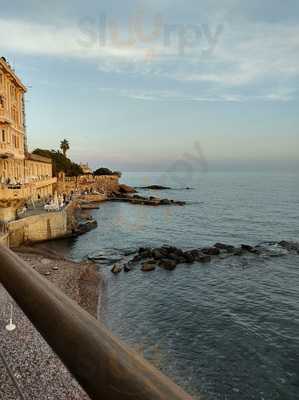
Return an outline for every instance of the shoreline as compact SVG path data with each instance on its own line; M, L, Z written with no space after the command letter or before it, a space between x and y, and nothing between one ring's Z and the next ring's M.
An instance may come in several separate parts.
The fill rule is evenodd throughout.
M0 338L2 345L2 351L8 364L14 375L18 385L26 398L53 399L61 399L70 398L76 400L89 400L88 396L71 375L57 356L1 285L0 286L1 325ZM101 285L103 281L94 264L87 262L77 262L71 261L43 245L38 247L23 247L15 250L16 254L28 264L62 291L89 313L96 318L101 296ZM19 399L13 383L0 359L0 372L5 378L0 381L0 390L6 400ZM9 314L10 304L13 304L13 322L16 326L16 330L12 332L6 331L5 327L9 320Z

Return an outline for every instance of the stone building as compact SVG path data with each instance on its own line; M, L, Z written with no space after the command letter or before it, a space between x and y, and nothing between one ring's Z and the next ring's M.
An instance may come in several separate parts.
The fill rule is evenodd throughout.
M28 153L27 146L25 119L25 109L24 96L26 92L26 88L22 83L4 57L0 58L0 222L6 222L15 219L17 209L28 200L35 200L39 198L45 198L53 193L53 184L57 181L52 175L52 160Z
M89 167L88 163L80 163L80 166L83 172L83 174L88 175L90 174L90 176L93 172L91 168Z

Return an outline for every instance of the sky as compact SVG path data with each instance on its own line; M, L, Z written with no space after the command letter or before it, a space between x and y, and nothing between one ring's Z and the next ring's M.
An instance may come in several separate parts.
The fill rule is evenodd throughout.
M198 169L211 168L270 168L299 170L299 0L250 0L223 0L219 1L183 0L107 0L65 1L15 0L11 2L0 0L0 56L5 56L28 88L26 96L26 112L30 147L57 149L61 140L66 137L72 146L69 155L76 161L88 161L92 167L105 166L115 169L148 171L166 169L178 160L184 165L191 163Z

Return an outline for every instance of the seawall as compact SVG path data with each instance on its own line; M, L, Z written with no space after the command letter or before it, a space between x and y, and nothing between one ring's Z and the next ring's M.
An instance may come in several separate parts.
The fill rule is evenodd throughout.
M7 224L8 236L8 242L10 247L18 247L24 244L40 242L62 238L71 233L76 223L74 213L77 206L77 202L72 202L66 206L62 211L43 213L37 215L25 217L19 220L13 221Z
M7 246L9 246L9 234L7 233L5 234L0 234L0 245Z
M89 177L84 176L80 177L58 179L57 186L58 193L69 193L79 191L90 191L90 189L101 192L97 195L93 194L88 195L84 195L84 198L78 197L77 200L72 201L62 210L54 212L41 212L40 214L29 216L7 223L7 233L0 236L0 243L11 247L16 248L24 244L42 242L56 239L63 238L72 233L77 224L75 212L78 206L78 201L82 200L93 202L99 202L107 200L107 196L113 191L118 189L119 185L119 178L116 176L107 176Z
M63 175L58 178L56 188L59 193L64 193L68 194L72 192L76 192L77 190L84 191L88 191L92 190L95 191L99 191L109 196L115 189L116 191L119 186L119 176L110 176L106 175L102 176L91 176L93 175L74 177L64 177Z

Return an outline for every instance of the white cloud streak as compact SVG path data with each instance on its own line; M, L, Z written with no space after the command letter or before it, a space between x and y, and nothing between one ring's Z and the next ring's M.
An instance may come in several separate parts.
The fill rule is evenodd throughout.
M108 41L105 46L101 46L95 41L87 45L84 41L85 36L80 25L59 26L49 25L41 25L20 20L4 20L0 18L0 52L10 51L29 55L68 57L95 62L100 70L111 72L130 72L149 75L153 77L166 78L179 81L186 84L206 84L210 89L210 94L202 96L170 93L133 93L120 94L129 97L146 100L169 99L185 99L195 101L246 101L253 98L272 101L290 101L296 93L294 87L299 76L299 25L266 24L252 25L226 26L224 31L219 37L212 52L206 54L205 47L199 46L188 49L188 54L184 57L178 55L178 44L175 39L169 46L165 46L162 39L159 43L139 43L127 47L118 46ZM267 89L258 90L252 95L242 93L243 88L262 84L267 84ZM236 89L239 93L229 92Z

